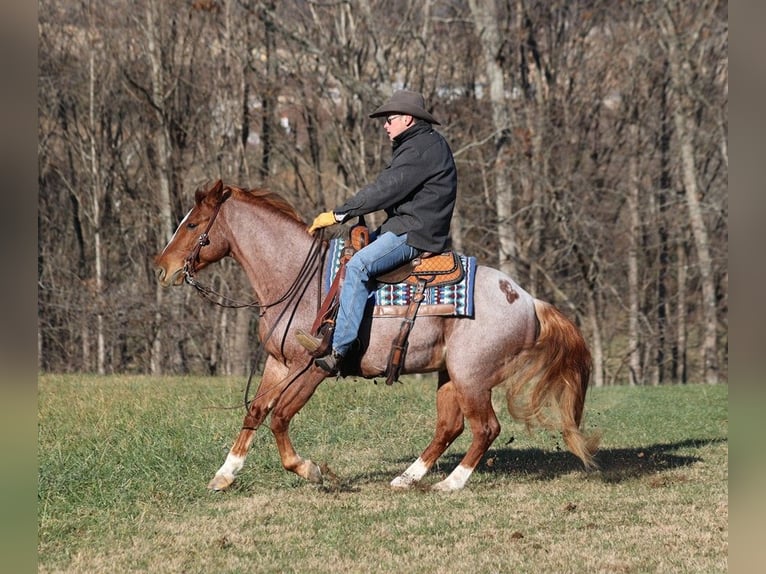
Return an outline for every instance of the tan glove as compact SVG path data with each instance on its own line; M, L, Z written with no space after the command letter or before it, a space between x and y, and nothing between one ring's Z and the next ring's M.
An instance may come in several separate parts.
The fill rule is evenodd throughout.
M309 233L313 234L315 230L333 225L338 222L336 221L335 214L331 211L321 213L316 217L311 225L308 230Z

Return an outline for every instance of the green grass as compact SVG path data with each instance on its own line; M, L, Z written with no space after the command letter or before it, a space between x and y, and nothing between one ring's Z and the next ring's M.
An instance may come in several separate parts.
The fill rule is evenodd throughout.
M434 382L431 378L412 379L391 388L364 380L327 381L293 422L291 435L297 450L325 468L325 485L314 486L283 470L269 429L259 429L245 468L229 491L213 495L205 486L222 462L243 421L241 379L68 376L44 375L39 379L39 429L38 552L39 572L401 572L409 569L421 572L727 572L728 536L728 386L609 387L588 391L587 426L603 432L599 472L585 473L557 435L547 432L530 435L510 420L499 394L494 403L504 430L462 492L443 494L421 488L392 492L387 483L415 459L428 442L434 424ZM445 477L459 461L471 440L466 430L423 481L427 486Z

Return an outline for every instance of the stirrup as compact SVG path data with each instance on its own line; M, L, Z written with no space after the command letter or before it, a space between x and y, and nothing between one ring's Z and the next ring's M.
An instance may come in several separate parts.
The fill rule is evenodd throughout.
M312 357L321 357L327 354L330 348L331 333L328 332L324 337L316 337L301 329L297 329L295 333L295 337L299 344L305 348Z

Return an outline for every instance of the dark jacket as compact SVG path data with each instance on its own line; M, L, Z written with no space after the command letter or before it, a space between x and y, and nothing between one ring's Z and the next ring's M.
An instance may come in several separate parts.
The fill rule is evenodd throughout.
M408 244L418 249L438 253L451 247L450 224L455 204L457 191L457 173L451 149L444 138L427 122L420 121L392 140L393 155L390 163L380 174L374 182L365 187L334 211L345 218L358 216L384 209L388 216L380 228L380 232L390 231L398 235L408 233Z

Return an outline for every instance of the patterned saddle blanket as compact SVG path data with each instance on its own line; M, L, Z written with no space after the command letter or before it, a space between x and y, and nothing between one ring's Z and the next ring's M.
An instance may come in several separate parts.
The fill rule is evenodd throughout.
M473 294L476 269L476 258L459 254L464 270L462 279L455 283L426 288L425 297L418 311L419 315L474 317L474 299ZM380 284L374 293L375 305L373 317L402 317L406 312L407 308L417 289L415 284L406 281L394 284ZM324 272L324 292L328 291L340 266L340 259L345 243L343 237L330 240L327 256L327 262Z

